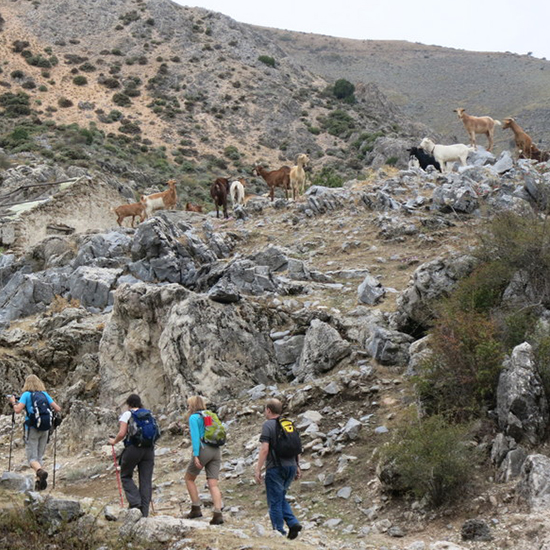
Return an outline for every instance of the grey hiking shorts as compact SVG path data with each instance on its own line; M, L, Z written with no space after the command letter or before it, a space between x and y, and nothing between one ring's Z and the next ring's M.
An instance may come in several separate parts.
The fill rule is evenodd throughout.
M40 431L33 427L29 427L28 429L26 441L26 454L28 462L37 461L42 465L43 457L47 444L49 432L47 431Z
M199 459L205 470L207 479L214 479L218 480L221 466L221 448L204 444L201 447ZM191 475L196 477L200 474L201 470L196 467L194 461L194 457L192 456L187 468L186 472Z

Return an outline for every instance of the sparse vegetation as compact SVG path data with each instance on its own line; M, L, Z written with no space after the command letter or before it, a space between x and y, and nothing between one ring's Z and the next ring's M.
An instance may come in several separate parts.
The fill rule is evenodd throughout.
M276 62L274 58L270 56L264 55L260 55L258 58L259 61L273 68L277 67L276 66Z
M459 497L464 495L465 486L471 478L472 467L476 462L475 452L467 440L468 432L465 427L448 424L442 416L433 416L422 420L411 420L401 423L392 441L382 451L384 460L398 479L397 483L405 492L412 492L417 499L427 498L434 507L455 501Z

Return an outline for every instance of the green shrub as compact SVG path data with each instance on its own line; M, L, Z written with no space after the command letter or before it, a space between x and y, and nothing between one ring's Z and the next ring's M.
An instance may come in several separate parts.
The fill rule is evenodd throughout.
M224 155L230 159L234 161L238 160L242 157L238 150L237 147L233 146L227 146L224 150Z
M84 62L79 68L81 71L86 72L92 72L96 71L96 67L92 64L88 62Z
M78 86L82 86L87 85L88 81L86 77L81 75L74 77L73 79L73 83Z
M408 422L397 430L395 436L382 452L384 462L391 465L392 471L396 473L402 485L420 499L427 497L433 506L439 506L453 501L464 494L465 485L471 477L471 470L476 461L475 451L467 444L467 430L463 427L448 424L442 416L433 416L427 419Z
M355 128L355 121L347 112L338 109L333 111L327 116L318 118L321 127L330 134L345 139L349 137Z
M342 187L344 179L334 168L329 166L326 166L321 169L321 171L315 174L312 179L312 184L327 187L333 188Z
M130 98L125 94L121 93L117 93L115 94L114 94L112 99L114 104L118 106L125 107L131 106L132 102Z
M29 95L23 92L19 92L16 94L9 92L0 96L0 107L4 107L4 113L6 117L12 118L29 115L31 112Z
M26 61L29 65L34 66L45 68L51 68L54 64L51 59L47 59L39 54L35 56L31 55L30 57L26 57Z
M333 89L333 93L336 98L343 100L349 100L347 101L355 100L354 95L355 90L355 86L350 82L345 79L340 79L335 82Z
M393 166L398 162L399 158L397 156L393 156L386 159L386 164L389 166Z
M548 217L541 218L536 214L529 215L506 212L495 216L481 236L481 244L478 254L482 259L487 260L493 259L500 262L508 268L511 273L522 272L524 280L528 281L532 290L531 294L536 297L536 301L545 307L550 308L550 226Z
M62 108L68 108L73 106L73 102L69 99L64 97L60 97L58 101L58 106Z
M19 70L15 70L10 73L11 78L16 79L20 79L25 77L25 73L23 71Z
M276 62L274 58L270 56L264 55L260 55L258 58L259 61L273 68L275 68L276 64Z

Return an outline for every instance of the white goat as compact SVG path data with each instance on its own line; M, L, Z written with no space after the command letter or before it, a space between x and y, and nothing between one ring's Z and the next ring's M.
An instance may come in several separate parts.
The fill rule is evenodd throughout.
M230 194L232 202L233 208L234 209L236 205L243 205L244 203L246 182L244 178L239 178L230 184Z
M462 166L466 166L466 160L470 151L474 151L474 149L463 144L445 145L436 144L426 136L420 144L420 147L429 154L433 155L435 159L440 165L443 173L451 171L452 166L449 167L447 163L458 161L460 162Z
M157 210L175 208L177 201L176 187L175 189L176 181L170 179L167 183L169 189L165 191L148 195L149 196L141 195L140 201L145 207L146 216L150 217L153 212Z
M304 167L308 165L310 161L309 157L305 154L300 154L297 158L297 165L293 166L290 172L290 186L292 190L293 196L295 201L298 196L303 194L305 189L306 177Z

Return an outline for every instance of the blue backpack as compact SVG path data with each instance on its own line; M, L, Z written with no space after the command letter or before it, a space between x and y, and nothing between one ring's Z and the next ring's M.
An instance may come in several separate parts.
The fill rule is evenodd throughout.
M31 399L33 410L33 412L28 414L28 418L27 425L35 428L40 431L46 431L50 430L52 423L52 410L45 394L41 391L31 392Z
M161 433L157 423L150 410L144 409L139 409L135 411L131 411L131 416L128 423L128 432L126 440L126 445L133 445L139 447L152 447L159 438Z

